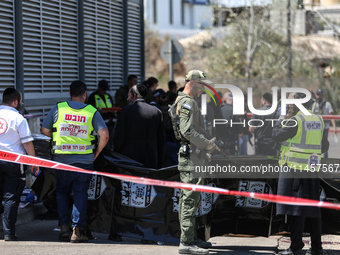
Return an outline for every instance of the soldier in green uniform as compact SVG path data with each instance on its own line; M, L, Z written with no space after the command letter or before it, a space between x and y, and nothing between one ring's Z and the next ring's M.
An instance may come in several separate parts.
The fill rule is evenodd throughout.
M170 107L169 112L173 123L176 139L181 141L181 146L179 152L179 160L178 169L180 173L181 182L195 184L203 184L203 177L198 178L193 176L194 165L203 165L205 159L202 159L194 153L189 153L197 150L205 150L204 153L212 153L215 149L219 150L215 143L215 138L209 140L199 133L203 125L203 118L194 97L199 97L202 93L201 88L206 84L211 84L212 82L206 79L204 73L198 70L192 70L185 77L186 84L183 91L178 93L178 96L174 104ZM195 229L195 215L200 204L201 200L200 192L182 189L179 201L179 219L181 232L179 254L198 254L202 255L209 254L208 248L212 246L210 242L206 242L196 238L194 233Z

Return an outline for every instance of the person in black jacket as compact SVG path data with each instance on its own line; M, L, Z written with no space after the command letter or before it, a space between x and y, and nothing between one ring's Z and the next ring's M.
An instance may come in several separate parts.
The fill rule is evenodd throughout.
M146 103L145 102L144 97L146 96L147 90L144 85L135 85L129 90L128 97L130 105L124 106L117 121L114 138L114 151L119 153L145 165L145 167L157 169L162 167L165 148L165 133L163 123L162 112L157 108Z
M272 122L267 120L274 119L278 119L280 116L279 112L276 109L274 112L268 115L258 115L254 114L251 119L252 121L250 122L249 131L250 132L255 134L255 155L272 155L276 156L278 153L278 146L277 142L273 141L272 136L272 132L273 126ZM261 99L262 108L258 109L263 111L268 110L272 108L272 94L268 93L264 93Z
M279 204L276 205L276 211L278 215L289 215L291 220L290 231L291 244L289 249L279 252L279 255L301 255L306 254L301 250L304 246L302 238L306 218L309 218L311 239L311 250L305 253L309 255L323 255L321 239L321 213L319 207L315 207L291 205ZM316 200L320 200L319 187L319 178L302 178L299 176L293 174L296 172L292 167L290 172L281 172L278 184L277 194L285 196L304 198ZM288 118L296 121L288 121L282 126L283 117L280 117L280 119L273 128L272 135L273 141L282 142L282 148L288 142L290 147L301 148L296 144L292 145L293 143L289 141L298 135L299 130L304 133L302 135L306 140L308 129L307 124L305 120L302 121L302 126L296 125L297 121L297 117L299 110L295 105L289 105ZM320 135L322 137L320 143L321 147L320 154L328 150L329 146L328 140ZM288 97L297 99L306 97L303 93L290 93L292 94ZM288 161L294 162L293 156L286 155L284 154L285 150L283 148L281 154L281 160L287 156ZM288 166L286 162L281 162L284 166ZM322 123L320 130L322 132L323 125ZM308 103L303 105L306 109ZM300 143L303 143L302 138ZM307 173L308 174L312 174L312 172Z

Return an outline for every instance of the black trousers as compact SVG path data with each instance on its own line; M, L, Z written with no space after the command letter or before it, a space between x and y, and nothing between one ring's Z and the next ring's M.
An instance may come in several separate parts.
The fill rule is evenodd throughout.
M20 165L12 163L0 161L0 193L2 201L3 210L3 214L2 218L4 234L8 234L13 235L15 234L15 225L17 218L18 207L20 202L20 198L24 188L26 182L21 179L25 176L20 172Z
M310 229L311 241L311 246L312 250L317 251L321 249L322 249L321 236L321 218L306 218L302 216L292 216L291 229L291 245L290 247L293 252L300 250L304 247L304 244L302 240L302 237L305 224L306 220L309 225Z

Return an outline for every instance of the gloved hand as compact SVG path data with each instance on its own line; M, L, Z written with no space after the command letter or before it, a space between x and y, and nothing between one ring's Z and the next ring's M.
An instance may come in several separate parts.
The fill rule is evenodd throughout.
M215 149L219 150L219 149L215 143L216 139L215 137L211 139L210 139L208 143L205 148L207 154L208 152L209 154L213 152Z
M25 204L28 203L32 203L34 200L34 195L31 193L30 193L26 196L25 203Z

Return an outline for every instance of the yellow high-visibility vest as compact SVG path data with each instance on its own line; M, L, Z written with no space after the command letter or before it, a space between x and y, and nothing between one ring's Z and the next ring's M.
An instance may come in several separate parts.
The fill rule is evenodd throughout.
M298 125L298 130L295 136L282 143L279 163L280 167L286 164L293 169L311 171L318 171L320 167L321 155L321 147L322 139L323 135L324 125L323 119L319 116L314 114L310 115L305 115L300 111L294 116L297 121Z
M57 105L58 109L58 117L57 122L53 124L52 137L53 143L52 150L52 154L91 154L95 148L95 138L93 135L94 128L92 122L94 115L97 110L91 105L87 105L87 106L81 109L74 109L69 106L67 102L62 102Z

